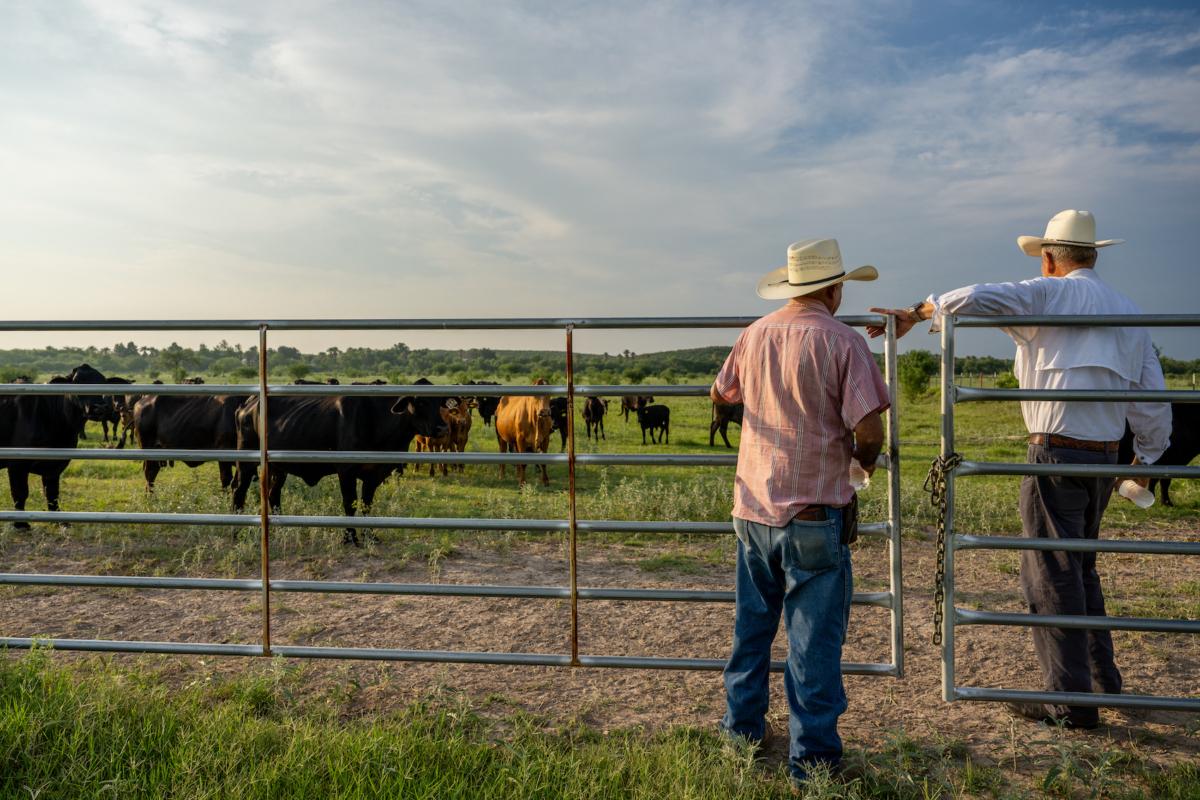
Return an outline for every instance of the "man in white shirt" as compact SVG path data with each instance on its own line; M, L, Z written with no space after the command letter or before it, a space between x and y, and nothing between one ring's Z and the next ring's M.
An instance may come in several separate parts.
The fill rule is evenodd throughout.
M1131 300L1102 281L1094 270L1098 249L1122 240L1096 241L1094 217L1087 211L1065 210L1049 220L1044 237L1022 236L1017 239L1022 252L1041 259L1041 277L1014 283L978 284L931 296L907 309L871 309L896 317L896 337L905 335L917 322L932 318L935 332L945 314L988 315L1108 315L1141 313ZM1014 369L1022 389L1165 389L1162 371L1146 328L1015 327L1004 329L1017 345ZM1029 434L1029 463L1114 464L1127 420L1134 434L1135 463L1154 463L1167 448L1172 416L1168 403L1024 401L1020 405ZM1112 478L1024 477L1021 488L1020 506L1024 536L1036 538L1097 538L1101 519L1112 490ZM1094 553L1025 550L1021 557L1021 586L1031 613L1104 616L1106 612ZM1122 686L1109 631L1049 628L1031 628L1047 691L1120 693ZM1035 704L1009 704L1010 709L1025 717L1080 728L1096 728L1100 722L1097 708ZM871 336L883 334L882 327L868 327Z

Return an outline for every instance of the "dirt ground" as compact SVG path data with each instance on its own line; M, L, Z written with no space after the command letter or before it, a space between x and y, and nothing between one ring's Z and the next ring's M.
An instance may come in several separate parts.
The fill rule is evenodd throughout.
M323 661L304 663L298 691L335 699L342 714L373 716L440 690L462 695L478 708L530 711L551 726L582 722L599 729L713 724L724 710L721 673L432 664ZM1046 729L1014 718L998 704L941 701L939 653L931 643L934 548L927 532L905 536L905 678L846 677L850 705L840 727L849 747L871 751L899 731L923 741L964 742L973 761L1029 774L1044 768ZM275 643L426 649L569 653L569 607L566 601L288 594L272 595ZM257 593L7 587L0 596L0 629L2 635L255 643L260 629ZM733 610L730 603L580 601L580 652L590 654L727 657ZM433 568L420 560L396 568L351 549L323 573L325 579L482 584L566 585L566 550L562 538L519 542L504 548L480 546L463 534L452 555ZM683 571L645 568L647 558L713 551L711 542L634 547L609 540L581 538L579 585L731 589L733 540L721 565L694 558ZM1130 693L1200 696L1200 641L1195 636L1115 633L1118 657ZM1200 716L1163 712L1122 713L1106 710L1098 733L1069 733L1099 748L1126 750L1159 765L1196 759L1200 750ZM958 682L963 685L1040 689L1038 669L1027 629L977 626L959 629ZM1185 587L1194 609L1198 566L1187 558L1103 555L1100 564L1109 601L1134 600L1151 584L1162 589L1167 616L1174 587ZM958 554L959 606L1021 612L1015 554L976 551ZM50 554L17 537L4 552L4 572L94 572L94 558L65 546ZM889 620L885 609L855 606L845 660L886 661ZM248 668L248 660L234 658L137 656L181 683ZM854 551L857 591L886 589L887 551L882 541L868 540ZM775 731L787 730L781 675L774 676L770 718ZM311 578L311 566L300 559L274 562L274 578ZM1155 538L1196 539L1196 531L1155 532ZM775 758L787 747L780 736Z

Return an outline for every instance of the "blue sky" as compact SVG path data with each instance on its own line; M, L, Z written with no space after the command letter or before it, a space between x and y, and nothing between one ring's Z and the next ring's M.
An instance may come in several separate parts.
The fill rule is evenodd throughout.
M0 5L0 254L8 316L16 318L403 317L762 314L773 307L752 294L759 274L782 264L788 242L812 236L837 236L848 262L877 264L882 279L846 291L845 314L876 304L909 304L928 292L979 281L1021 279L1037 269L1014 245L1064 207L1091 209L1102 236L1129 240L1103 252L1098 269L1149 312L1196 311L1200 295L1193 233L1200 209L1200 13L1193 4L906 2L329 3L325 2L197 3L106 0L49 3L16 1ZM728 341L729 334L649 335L580 335L581 350L645 350ZM1155 335L1170 355L1200 356L1195 333L1162 331ZM404 334L369 341L465 347L472 339ZM968 351L1007 353L1010 348L997 332L970 339ZM538 345L545 337L491 336L491 346ZM353 342L297 337L300 346ZM933 349L934 341L915 334L905 341Z

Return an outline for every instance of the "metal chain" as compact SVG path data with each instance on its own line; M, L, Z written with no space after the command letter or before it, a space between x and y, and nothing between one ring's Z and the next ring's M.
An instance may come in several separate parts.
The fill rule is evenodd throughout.
M945 563L946 559L947 475L962 462L961 454L953 453L947 457L938 456L933 460L923 488L930 496L930 501L937 515L936 560L936 568L934 602L934 620L933 641L934 645L940 645L942 641L942 627L945 597L944 588Z

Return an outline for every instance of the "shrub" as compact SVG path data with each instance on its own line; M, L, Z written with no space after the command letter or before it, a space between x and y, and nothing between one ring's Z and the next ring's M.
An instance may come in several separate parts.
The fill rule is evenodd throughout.
M924 395L927 390L929 379L940 371L940 361L936 356L926 350L914 350L900 355L897 360L897 369L899 382L905 400L914 400Z
M1006 372L999 375L996 381L996 388L1005 389L1014 389L1019 388L1019 384L1018 380L1014 374Z

